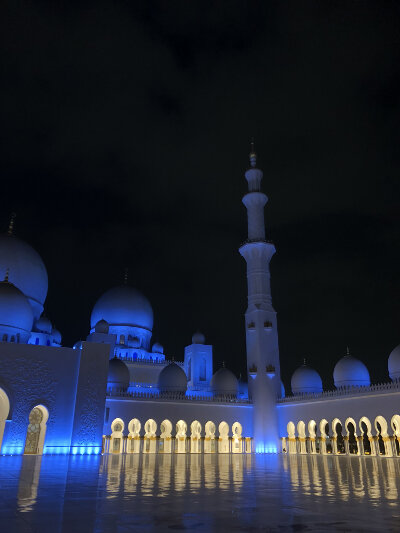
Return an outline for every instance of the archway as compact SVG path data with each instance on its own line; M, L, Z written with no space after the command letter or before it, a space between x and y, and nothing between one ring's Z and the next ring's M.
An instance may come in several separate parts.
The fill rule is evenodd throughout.
M391 422L391 426L393 430L393 445L394 443L393 449L394 447L393 451L398 457L400 454L400 415L397 414L392 417Z
M214 422L210 421L208 421L205 425L205 434L204 449L204 453L215 453L216 450L215 441L216 426Z
M171 439L172 425L171 420L165 419L160 426L160 440L159 451L162 453L172 453L172 443Z
M29 415L29 421L25 443L24 454L42 454L43 452L46 430L46 426L49 415L47 408L42 405L36 405L31 411Z
M309 453L313 454L318 453L319 449L319 443L318 443L316 434L317 430L317 425L315 420L310 420L308 424L309 442Z
M232 453L243 453L243 445L242 430L243 432L242 426L239 422L235 422L232 426Z
M287 425L288 439L288 448L289 454L296 454L297 452L296 441L295 430L296 432L295 425L291 420Z
M187 425L185 421L183 420L179 420L176 424L176 435L175 437L176 441L176 445L175 449L176 453L186 453L186 441Z
M118 454L123 451L123 439L124 423L122 419L117 418L112 421L111 427L111 445L110 447L111 453Z
M298 437L299 449L299 453L302 454L307 454L306 443L305 424L302 420L298 422L297 427Z
M6 421L9 414L10 406L9 400L7 395L4 390L0 388L0 452L1 450L2 442L4 434L5 426L5 421Z
M347 434L348 452L348 453L352 455L356 455L359 454L358 444L357 441L356 426L356 422L351 418L347 418L345 422L345 426Z
M201 433L202 427L199 421L196 420L192 422L191 427L191 450L190 448L191 453L200 453L201 451Z
M376 455L371 445L372 434L371 431L371 423L367 417L362 417L360 420L359 425L362 436L362 442L365 455Z
M380 456L381 455L391 456L392 454L390 447L390 441L387 430L388 430L388 425L386 419L382 416L377 416L375 419L375 426L377 433L377 445Z
M157 425L154 419L148 419L145 424L144 429L145 429L144 442L144 453L156 453L156 437Z
M333 437L332 439L333 443L333 453L340 454L345 454L346 452L343 434L342 431L342 425L339 419L335 418L332 423Z
M329 433L329 424L327 420L323 419L320 423L321 445L321 453L324 454L331 454L332 452L332 445Z
M128 427L129 434L128 435L129 448L127 451L130 453L140 453L140 437L141 423L136 417L129 422Z
M218 431L219 431L218 449L219 453L229 453L229 426L226 421L222 421L219 425Z

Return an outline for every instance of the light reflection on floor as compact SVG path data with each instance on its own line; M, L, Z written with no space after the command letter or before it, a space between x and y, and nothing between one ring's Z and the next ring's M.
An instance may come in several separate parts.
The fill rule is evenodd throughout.
M398 506L400 491L400 461L396 458L317 456L247 455L154 455L150 455L0 457L0 532L115 532L164 530L233 531L253 530L272 531L400 531L400 512Z

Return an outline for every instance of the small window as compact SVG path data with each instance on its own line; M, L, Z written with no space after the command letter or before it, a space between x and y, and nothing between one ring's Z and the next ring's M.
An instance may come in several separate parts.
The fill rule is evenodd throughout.
M39 345L39 338L37 337L35 341L35 345Z
M7 334L3 334L3 339L2 337L3 342L7 342L7 338L8 338Z
M11 336L10 342L15 342L15 336L13 336L15 335Z

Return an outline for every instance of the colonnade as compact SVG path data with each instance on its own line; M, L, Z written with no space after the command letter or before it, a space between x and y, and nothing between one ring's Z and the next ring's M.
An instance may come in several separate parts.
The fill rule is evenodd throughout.
M242 436L242 425L236 421L231 428L231 436L229 433L230 429L228 423L223 421L218 424L218 438L216 434L217 428L215 422L209 421L205 424L203 436L201 423L195 419L190 425L190 435L188 435L188 424L183 420L177 421L175 425L175 434L173 435L173 423L167 419L161 422L159 432L156 421L152 419L147 420L144 425L144 432L141 431L142 427L141 422L135 418L128 423L127 434L125 432L125 422L119 418L115 418L111 424L111 435L103 435L103 443L102 452L115 454L126 453L176 453L180 454L189 453L195 454L202 453L252 453L252 438Z
M340 419L335 417L330 424L327 419L323 419L317 424L316 420L311 420L306 424L302 419L295 424L292 420L287 425L287 437L282 437L282 452L292 454L305 454L364 455L394 457L400 456L400 415L395 414L391 419L390 427L383 416L377 416L372 424L368 417L363 416L357 423L353 418L349 417L342 423Z

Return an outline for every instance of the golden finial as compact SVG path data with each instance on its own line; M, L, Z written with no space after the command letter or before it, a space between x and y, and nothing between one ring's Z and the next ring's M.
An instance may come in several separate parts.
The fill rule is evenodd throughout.
M351 355L350 352L349 346L347 346L346 349L346 354L347 356Z
M8 283L9 283L9 268L7 268L6 271L5 276L3 282Z
M8 230L8 235L13 235L14 224L15 222L16 213L14 212L11 213L11 215Z
M255 144L254 137L251 138L250 147L250 152L249 156L251 168L256 166L256 159Z

